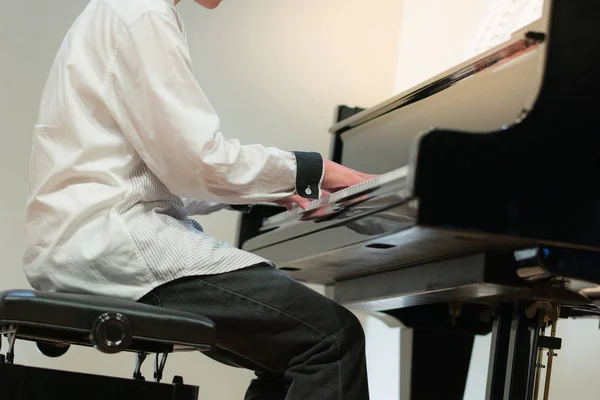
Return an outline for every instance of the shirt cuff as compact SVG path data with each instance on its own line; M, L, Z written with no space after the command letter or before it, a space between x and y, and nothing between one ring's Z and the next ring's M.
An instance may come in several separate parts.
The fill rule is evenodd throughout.
M298 195L305 198L314 199L320 199L321 185L324 174L324 163L321 154L314 152L302 152L297 151L293 152L296 159L296 165L297 169L296 174L296 191Z

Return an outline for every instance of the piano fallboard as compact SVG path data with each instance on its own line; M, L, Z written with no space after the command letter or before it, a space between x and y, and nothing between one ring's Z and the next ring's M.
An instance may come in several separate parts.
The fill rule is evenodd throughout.
M372 181L337 192L330 198L323 198L312 203L307 210L296 210L292 213L284 212L264 219L259 234L243 243L242 248L270 260L298 280L326 285L360 276L488 251L515 250L538 246L551 246L557 244L542 240L446 227L421 225L418 220L418 202L412 195L408 169L398 169ZM562 243L563 247L576 246Z

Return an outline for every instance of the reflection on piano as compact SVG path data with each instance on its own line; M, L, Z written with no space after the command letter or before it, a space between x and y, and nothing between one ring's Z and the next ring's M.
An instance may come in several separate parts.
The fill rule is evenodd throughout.
M594 301L594 290L579 290L600 283L600 186L596 181L600 173L600 136L593 99L599 91L600 37L596 31L600 13L598 2L579 0L546 1L542 17L514 34L511 40L379 105L343 118L333 127L333 160L363 171L382 174L373 180L312 202L309 208L288 213L277 207L259 206L243 218L238 245L271 260L298 280L327 285L328 296L349 307L390 314L414 329L411 389L411 399L462 399L474 335L493 333L486 399L533 399L539 389L541 349L560 349L560 339L549 336L559 318L600 315L600 303ZM551 355L546 373L550 380ZM354 111L342 106L340 114Z

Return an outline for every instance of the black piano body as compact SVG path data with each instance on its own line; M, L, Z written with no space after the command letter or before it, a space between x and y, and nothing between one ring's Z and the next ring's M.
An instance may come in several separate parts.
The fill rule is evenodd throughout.
M597 302L577 291L577 284L600 283L600 186L595 183L600 174L600 131L594 98L600 91L600 37L597 33L600 3L590 0L546 0L542 18L514 34L511 40L383 103L365 110L340 107L340 121L332 127L333 140L332 159L355 169L383 175L384 180L322 202L308 212L287 216L277 207L258 206L241 221L239 246L269 259L298 280L326 285L328 295L345 306L388 313L415 329L414 352L423 352L425 364L413 356L412 398L462 398L466 376L466 369L474 334L494 333L487 399L532 399L540 313L560 306L560 317L600 314ZM419 374L425 370L438 381L443 376L443 384L433 385ZM438 351L443 347L455 349L451 354ZM442 360L453 356L452 367ZM435 351L425 350L435 340ZM511 329L520 339L510 338Z

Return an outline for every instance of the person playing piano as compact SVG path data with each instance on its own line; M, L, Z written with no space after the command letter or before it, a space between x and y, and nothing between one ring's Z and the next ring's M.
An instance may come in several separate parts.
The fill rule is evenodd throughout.
M30 186L26 212L24 270L31 285L38 290L91 294L115 297L201 314L214 320L218 327L218 346L207 355L226 364L251 369L257 374L247 390L246 399L368 399L364 333L358 320L351 312L283 274L269 261L214 239L188 216L260 202L275 202L289 207L304 206L323 192L334 191L362 182L372 177L329 161L317 153L285 151L256 145L242 146L237 140L225 138L219 130L219 119L192 74L189 51L179 16L174 7L179 0L91 0L65 37L49 75L42 97L31 153ZM216 8L221 0L194 0L205 8Z

